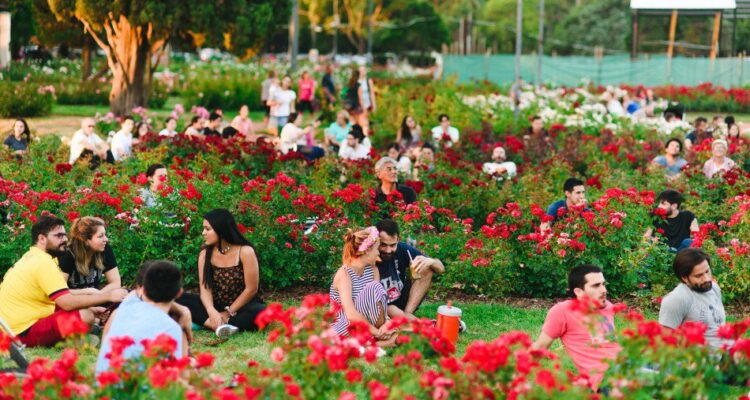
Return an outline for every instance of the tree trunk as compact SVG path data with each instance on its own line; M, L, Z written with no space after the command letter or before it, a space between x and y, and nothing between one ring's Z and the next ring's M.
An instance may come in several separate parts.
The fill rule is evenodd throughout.
M81 77L82 81L86 81L90 77L92 68L91 61L92 54L91 44L86 37L83 44L81 58L82 56L82 75Z
M124 16L114 19L109 19L103 24L105 36L101 36L91 29L91 24L84 18L79 18L98 45L105 51L109 68L113 73L112 87L109 98L111 111L117 116L128 115L135 107L147 107L152 75L157 65L152 65L152 56L163 48L166 38L156 39L152 38L153 28L150 24L143 26L132 25Z

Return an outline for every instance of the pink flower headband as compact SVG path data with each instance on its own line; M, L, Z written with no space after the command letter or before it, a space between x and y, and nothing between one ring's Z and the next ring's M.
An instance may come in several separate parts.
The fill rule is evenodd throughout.
M379 238L379 231L373 226L371 226L366 229L370 232L369 233L368 237L362 242L358 248L358 253L364 253L372 247L376 243Z

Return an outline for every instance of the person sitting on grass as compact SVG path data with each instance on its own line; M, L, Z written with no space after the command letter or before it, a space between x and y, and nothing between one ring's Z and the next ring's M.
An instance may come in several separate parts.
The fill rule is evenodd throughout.
M399 227L396 222L390 219L378 221L376 227L379 232L379 261L377 265L381 283L386 291L388 303L388 316L392 318L400 316L405 316L410 319L416 318L414 314L428 293L434 273L441 274L445 272L445 267L439 259L427 257L420 251L406 243L399 241L400 236Z
M352 125L349 121L349 114L345 111L339 111L337 115L336 121L332 122L329 127L325 129L325 147L327 151L338 153L340 148L346 140Z
M614 360L621 349L620 345L609 340L608 336L613 335L615 331L614 320L614 306L607 299L606 281L600 267L586 264L572 269L568 276L568 288L571 299L557 303L548 312L542 330L538 338L531 347L535 349L548 349L554 340L558 338L561 340L566 352L581 375L588 377L588 382L593 391L597 390L607 369L609 360ZM600 318L592 318L580 311L587 308L600 316Z
M712 157L704 163L703 170L705 176L710 179L711 178L718 173L724 174L723 173L730 170L736 166L736 163L731 159L726 156L728 149L728 142L722 139L718 139L711 142L712 153Z
M666 176L671 179L674 179L680 176L680 171L689 163L684 158L680 157L683 147L682 142L676 138L672 138L667 141L665 145L665 155L655 157L652 161L652 165L665 168L666 170Z
M434 146L429 142L425 142L419 149L413 169L412 176L414 180L420 180L420 173L425 172L431 172L435 170L435 156L436 150Z
M182 292L182 279L180 270L176 265L168 261L159 261L147 261L141 268L145 271L141 287L136 290L137 295L128 296L113 314L104 330L102 342L96 363L95 372L99 374L109 369L111 360L109 356L112 350L112 342L125 336L133 340L133 344L125 348L121 355L124 360L135 358L141 355L144 350L142 342L146 340L154 340L161 335L168 335L176 344L173 354L175 358L187 356L188 346L187 337L178 323L168 315L173 306L174 301Z
M111 144L111 150L114 160L119 162L131 157L133 145L137 143L138 139L133 139L133 130L135 126L135 120L130 116L125 116L121 124L121 129L113 136Z
M158 133L159 136L166 137L174 137L179 133L176 131L177 125L177 119L171 116L166 119L166 124L165 128Z
M148 181L148 187L139 188L139 196L143 202L144 206L147 208L155 207L158 202L158 195L168 180L168 171L164 165L157 163L149 166L146 172L146 174Z
M506 160L506 150L501 146L496 146L493 150L491 158L492 162L484 163L483 166L483 172L493 176L499 180L510 179L517 175L517 167L514 162Z
M570 178L565 181L563 187L565 199L560 200L553 203L546 210L546 220L541 223L540 231L548 231L555 222L563 215L573 210L581 211L588 210L587 203L585 196L585 189L584 182L575 178Z
M417 197L416 192L410 187L398 184L398 161L388 157L383 157L375 164L375 173L381 184L376 188L374 201L377 205L388 201L389 196L397 192L399 197L408 205L416 201Z
M18 158L24 155L28 152L28 148L31 138L31 134L28 125L24 119L17 119L14 123L13 130L3 143L9 147L13 154Z
M685 147L689 150L695 145L699 145L703 143L704 140L708 139L713 138L712 130L711 132L708 127L708 122L706 118L702 117L697 117L694 123L694 130L688 133L685 138Z
M387 152L386 156L395 160L398 160L398 172L407 176L411 173L412 165L411 161L408 156L405 155L403 149L398 142L394 142L387 146Z
M258 329L255 321L258 314L266 308L258 293L259 287L259 264L254 247L241 233L232 214L227 209L215 209L204 214L203 227L203 235L205 244L198 257L199 294L185 293L176 300L190 309L194 323L212 330L220 337L230 336L238 331L254 331Z
M202 134L206 137L211 136L215 136L222 137L221 127L222 121L222 115L216 112L212 112L209 116L208 122L204 129L203 128Z
M675 190L668 189L660 193L657 199L658 205L654 212L657 218L654 218L653 227L648 229L644 235L644 239L657 242L661 239L657 236L654 236L654 228L659 233L664 236L666 243L670 248L670 251L675 252L690 247L692 243L691 234L699 231L699 225L695 216L692 212L679 209L684 200L683 195Z
M202 117L197 115L193 116L189 125L185 130L184 134L189 137L203 137L203 132L202 134L204 128L205 122Z
M361 126L355 124L351 128L344 143L341 146L338 153L339 158L346 160L364 160L370 158L371 144L369 138L366 138Z
M121 279L114 252L109 244L104 221L99 218L88 216L76 219L72 224L68 249L58 256L59 267L70 289L77 290L87 294L110 291L121 288ZM108 283L100 289L102 278Z
M458 129L450 125L450 117L446 114L441 114L438 118L439 125L432 128L431 132L433 141L440 144L445 147L452 147L454 143L458 143L460 134Z
M378 269L375 265L379 254L379 232L374 226L354 232L348 228L344 240L342 265L335 274L330 289L330 303L341 306L332 327L337 334L344 336L348 335L350 322L359 321L367 324L370 332L378 342L379 346L384 347L394 345L396 335L388 328L387 298L385 290L381 284Z
M126 296L128 291L118 288L106 292L98 291L87 295L68 288L65 277L58 266L56 259L66 249L67 239L63 220L50 216L41 216L31 228L33 246L6 273L0 286L0 318L8 324L12 332L28 347L51 346L63 340L61 325L72 326L84 324L92 325L99 314L106 310L102 307L94 306L108 302L120 303Z
M91 118L84 118L81 122L81 129L75 132L70 142L70 151L69 164L72 165L79 160L89 158L89 164L91 169L95 169L103 162L114 163L114 158L107 143L95 133L95 121Z
M706 326L705 338L709 346L715 349L720 349L727 344L731 346L732 342L718 337L718 330L726 321L726 316L719 285L713 280L710 263L710 258L706 252L699 248L686 248L677 253L673 262L673 270L679 281L678 285L667 295L663 299L660 305L659 316L659 323L663 326L670 329L677 329L684 323L689 321L698 322Z
M313 161L324 156L325 152L322 148L312 145L308 145L307 135L314 135L315 129L320 125L320 121L316 120L313 124L304 129L300 127L302 124L302 115L293 111L288 117L288 121L282 128L280 136L279 149L284 155L291 151L295 151L301 153L308 161Z

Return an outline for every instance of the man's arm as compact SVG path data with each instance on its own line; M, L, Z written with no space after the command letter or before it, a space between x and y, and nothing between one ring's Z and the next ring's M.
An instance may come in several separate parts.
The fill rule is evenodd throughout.
M120 303L127 295L127 291L123 289L115 289L106 293L88 294L82 295L69 292L54 299L55 304L64 310L69 311L81 309L103 304L104 303L109 302Z
M700 228L699 229L699 224L697 220L697 218L693 218L690 227L691 234L693 232L699 232Z
M531 348L534 349L548 349L554 340L554 339L549 336L545 333L543 332L542 331L536 341L532 344Z

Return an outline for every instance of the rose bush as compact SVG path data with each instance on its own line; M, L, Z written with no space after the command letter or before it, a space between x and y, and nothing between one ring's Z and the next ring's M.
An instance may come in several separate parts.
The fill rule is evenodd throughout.
M251 359L230 378L213 373L214 356L209 353L196 353L192 357L172 358L175 341L164 334L142 342L144 350L141 356L127 360L122 358L123 351L136 343L129 337L113 338L109 370L93 377L88 368L79 362L77 350L67 348L58 360L38 359L32 362L26 377L20 378L0 372L0 399L54 398L167 399L241 399L285 398L374 399L591 399L606 398L589 390L588 377L564 370L557 355L546 350L536 350L531 347L531 339L525 332L506 332L489 342L479 340L468 345L463 355L459 355L430 320L395 319L388 322L394 328L399 328L398 347L389 350L387 355L380 354L367 328L353 323L350 337L339 337L330 327L337 310L329 305L327 293L306 296L299 306L286 308L275 302L258 316L258 324L268 331L267 341L271 343L270 360L261 363ZM619 327L615 336L623 348L602 382L609 398L721 398L746 392L750 373L750 339L747 335L750 319L721 326L719 335L735 342L726 348L723 358L705 347L704 326L692 324L675 331L665 331L657 322L645 320L640 313L618 303ZM586 300L573 302L571 306L588 317L593 325L599 317L598 308ZM0 352L8 351L8 337L0 332ZM80 340L81 332L73 331L69 340Z

